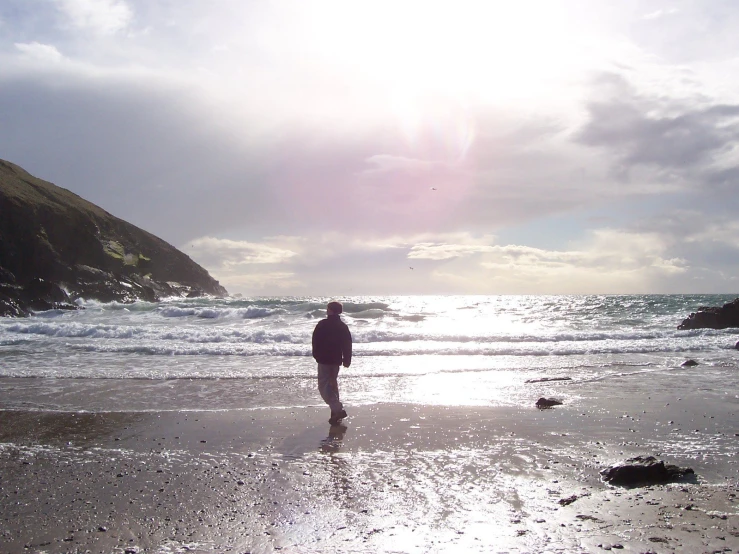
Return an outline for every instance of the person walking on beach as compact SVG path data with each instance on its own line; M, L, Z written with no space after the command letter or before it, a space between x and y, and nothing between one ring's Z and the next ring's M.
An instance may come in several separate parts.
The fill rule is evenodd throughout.
M312 354L318 365L318 388L322 398L331 408L330 424L334 425L347 416L340 399L337 379L341 364L347 369L351 364L352 348L352 337L348 327L340 318L343 308L341 302L333 301L327 304L327 317L317 323L312 336Z

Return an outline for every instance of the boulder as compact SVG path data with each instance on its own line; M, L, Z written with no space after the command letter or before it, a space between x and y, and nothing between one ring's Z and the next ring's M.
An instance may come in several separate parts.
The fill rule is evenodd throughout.
M563 403L562 401L552 398L548 399L546 398L542 397L537 400L536 405L537 408L542 409L550 408L557 405L562 405Z
M727 303L720 307L707 307L703 306L699 307L697 312L692 313L678 325L677 330L705 329L714 329L739 328L739 297L731 302Z
M687 360L680 365L683 367L691 367L699 365L699 364L697 361L690 359L688 360Z
M651 456L639 456L627 460L623 463L606 468L600 471L603 480L613 485L624 486L646 486L654 484L662 484L683 479L687 476L695 474L692 468L681 468L674 465L668 464Z
M113 215L67 190L37 178L12 163L0 159L0 316L22 316L41 310L77 307L74 301L81 298L106 302L158 301L165 297L225 296L228 292L200 266L183 253L161 239Z

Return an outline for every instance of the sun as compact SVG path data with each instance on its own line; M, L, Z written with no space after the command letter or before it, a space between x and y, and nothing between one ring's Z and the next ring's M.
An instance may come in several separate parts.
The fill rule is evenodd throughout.
M320 56L330 63L340 66L349 79L361 79L383 90L394 103L409 103L420 97L436 97L453 98L459 102L500 101L523 100L541 92L541 87L566 75L569 68L584 56L573 37L579 36L572 28L576 21L572 14L562 9L559 2L544 0L511 2L470 0L444 1L380 0L369 3L347 1L314 3L307 24Z

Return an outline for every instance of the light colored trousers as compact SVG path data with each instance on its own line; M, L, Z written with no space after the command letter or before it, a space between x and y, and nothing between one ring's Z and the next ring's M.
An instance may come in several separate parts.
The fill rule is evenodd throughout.
M318 388L322 398L330 407L332 414L340 412L344 409L340 400L337 379L340 367L339 365L327 364L322 364L318 363Z

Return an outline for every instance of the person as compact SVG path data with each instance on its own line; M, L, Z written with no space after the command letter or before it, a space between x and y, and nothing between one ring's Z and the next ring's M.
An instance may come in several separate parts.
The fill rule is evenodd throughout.
M341 404L337 379L341 364L346 368L350 367L352 354L352 337L348 327L340 318L343 308L341 302L333 301L328 303L326 312L328 317L318 322L313 332L312 339L312 354L318 365L318 388L322 398L331 409L330 424L335 425L348 415Z

